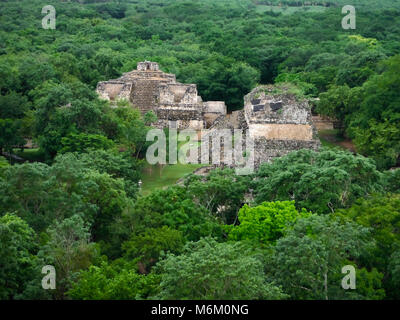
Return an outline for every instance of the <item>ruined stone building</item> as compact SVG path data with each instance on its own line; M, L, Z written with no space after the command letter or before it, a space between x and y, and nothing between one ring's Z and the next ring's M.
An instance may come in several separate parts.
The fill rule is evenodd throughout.
M138 62L137 69L126 73L120 78L98 83L97 91L101 98L113 101L120 99L127 99L135 107L139 108L142 113L152 110L157 115L158 121L153 126L161 128L166 127L180 129L188 128L197 130L208 129L208 133L202 134L209 136L211 141L213 136L218 135L218 129L240 130L249 136L254 144L254 153L253 157L256 168L260 163L269 161L274 158L282 156L292 151L304 148L318 150L320 146L312 120L311 109L306 99L300 98L290 91L290 88L284 85L275 85L259 86L244 97L244 109L227 114L227 109L224 101L215 101L203 102L197 91L196 84L183 84L176 81L175 75L162 72L156 62ZM201 143L199 154L203 153L205 147L211 154L215 150L212 143ZM224 158L221 154L221 165L235 166L235 163L224 163ZM222 152L219 147L218 152Z
M128 100L133 106L138 108L143 113L152 110L157 115L158 123L154 126L161 127L170 127L178 129L190 128L200 130L211 125L216 118L221 115L226 115L226 107L224 101L215 101L203 102L201 97L198 94L196 84L184 84L177 82L174 74L168 74L161 71L157 63L146 61L137 63L137 69L126 73L120 78L103 82L99 82L97 86L97 91L101 98L113 101L124 99Z
M269 161L274 158L282 156L292 151L302 149L309 149L318 150L320 147L320 142L317 136L317 132L312 120L311 109L306 99L298 97L295 94L290 92L290 88L283 85L276 86L269 85L257 87L244 97L244 115L249 134L254 141L255 153L255 160L257 164Z

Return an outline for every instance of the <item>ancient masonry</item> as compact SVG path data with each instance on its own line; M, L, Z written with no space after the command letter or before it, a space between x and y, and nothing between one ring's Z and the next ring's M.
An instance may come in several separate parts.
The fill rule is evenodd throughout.
M254 159L256 167L263 162L268 162L274 158L284 155L294 150L305 148L318 150L320 146L312 120L311 110L307 100L299 98L286 86L259 86L244 97L244 109L227 114L227 109L224 101L213 101L203 102L197 91L196 84L183 84L176 81L175 75L162 72L156 62L138 62L137 69L124 74L118 79L101 82L97 84L97 91L100 97L114 102L120 99L126 99L143 113L151 110L157 115L158 121L152 125L159 128L192 129L196 130L209 129L207 135L211 136L219 129L239 129L248 134L254 144ZM228 165L235 166L235 164L225 164L221 155L221 165ZM206 147L213 153L212 143Z
M101 82L97 84L97 91L101 98L113 101L121 99L129 100L133 106L139 108L143 114L151 110L157 115L159 120L155 126L158 127L170 127L178 129L190 128L200 130L204 128L207 124L211 124L219 115L226 115L226 107L224 101L215 101L203 102L197 92L197 88L195 84L183 84L176 81L175 75L162 72L157 63L145 61L137 63L137 69L124 74L118 79Z
M254 141L254 158L257 166L263 162L267 162L276 157L282 156L294 150L305 149L319 150L320 146L320 142L317 136L317 131L313 124L311 110L307 100L302 98L297 97L295 93L290 93L290 89L284 85L276 86L267 85L257 87L244 97L244 115L250 136Z

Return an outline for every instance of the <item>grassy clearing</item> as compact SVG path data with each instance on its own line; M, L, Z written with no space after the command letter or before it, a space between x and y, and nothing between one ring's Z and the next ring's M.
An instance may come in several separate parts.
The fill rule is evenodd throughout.
M350 139L347 139L338 135L338 130L334 129L332 130L322 130L318 131L318 135L323 146L333 148L339 148L353 152L356 152L356 149L354 145Z
M196 169L200 167L205 166L200 164L179 164L162 166L154 165L146 165L142 173L142 187L141 194L146 195L156 189L161 189L168 186L175 184L179 179L187 174L192 173Z
M19 149L14 149L13 152L16 155L26 160L31 162L36 161L43 161L43 152L38 148L33 148L31 149L25 149L22 151Z
M323 146L332 148L339 147L343 149L345 149L337 143L343 141L343 137L338 136L338 130L334 129L330 130L322 130L318 131L318 135Z

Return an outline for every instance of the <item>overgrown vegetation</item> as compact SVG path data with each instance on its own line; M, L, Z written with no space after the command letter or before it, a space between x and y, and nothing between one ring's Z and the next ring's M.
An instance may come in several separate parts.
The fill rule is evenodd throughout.
M25 0L0 2L0 273L0 299L382 299L398 299L400 284L400 169L388 169L398 164L400 149L400 9L396 1L354 1L358 11L356 30L343 30L340 26L342 1L315 1L313 6L301 6L305 1L195 0L95 1L75 2ZM181 184L163 188L182 176L182 166L166 167L159 171L164 179L143 178L146 133L156 116L151 113L144 115L122 100L115 109L98 99L94 89L98 81L115 78L132 69L142 60L157 61L164 71L175 73L179 81L198 84L199 92L205 100L225 100L230 110L240 109L245 95L258 83L293 83L303 97L320 98L316 111L342 121L343 127L340 133L353 139L360 154L329 148L320 151L300 150L261 166L253 175L239 176L229 169L212 171L208 176L188 175ZM357 290L345 291L340 286L343 265L353 265L357 271ZM41 7L53 4L57 11L56 30L41 29ZM57 272L57 290L42 290L42 269L44 265L54 265ZM27 139L33 139L40 149L20 152ZM29 161L15 164L14 154ZM141 191L138 182L142 179L145 183Z

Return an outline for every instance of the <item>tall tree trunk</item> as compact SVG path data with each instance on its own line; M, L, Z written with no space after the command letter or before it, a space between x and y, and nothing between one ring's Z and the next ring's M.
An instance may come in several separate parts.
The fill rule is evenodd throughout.
M327 276L327 271L324 275L324 286L325 296L325 300L328 300L328 291Z

